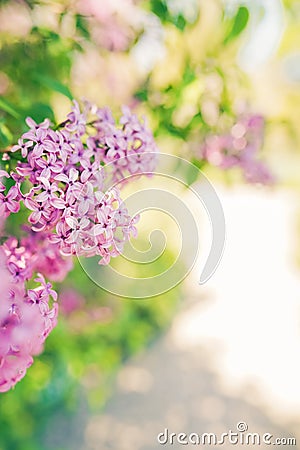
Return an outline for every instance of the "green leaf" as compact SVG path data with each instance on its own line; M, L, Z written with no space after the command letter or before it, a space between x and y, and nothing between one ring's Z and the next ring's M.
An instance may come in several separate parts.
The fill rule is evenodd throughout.
M194 158L192 158L191 161L191 163L195 166L200 170L205 166L206 162L205 160L201 159L201 160Z
M148 97L148 93L147 88L143 88L139 90L134 94L134 97L140 101L147 101Z
M197 179L199 175L199 172L195 165L189 165L186 171L185 178L188 185L189 186L191 186Z
M236 15L231 29L227 35L224 40L224 44L226 44L239 35L245 28L248 22L249 18L249 13L248 9L244 6L241 6L238 10L237 14Z
M61 40L61 38L59 34L47 28L35 26L31 29L31 34L43 38L43 40L54 42Z
M49 105L42 103L33 103L35 104L31 105L30 110L27 110L25 115L31 117L38 123L42 122L45 118L49 118L52 122L55 122L54 114L53 111Z
M150 3L152 12L156 15L163 21L167 20L168 16L168 9L166 4L164 0L151 0Z
M13 117L19 120L20 116L19 112L15 110L11 103L2 97L0 97L0 110L2 110L9 114Z
M4 123L0 123L0 147L3 148L4 148L11 144L13 137L11 132L8 128Z
M194 69L189 65L191 64L187 63L185 68L184 71L182 82L184 87L185 86L190 83L196 79L196 75Z
M174 20L174 25L181 31L183 31L185 28L187 23L186 20L182 14L179 14Z
M82 15L78 14L76 16L76 26L77 30L81 32L82 36L86 38L86 39L90 39L90 33L89 33L87 20Z
M199 177L199 175L202 170L205 166L205 161L194 158L192 158L191 162L185 170L185 179L188 186L191 186Z
M46 87L51 90L58 92L62 94L71 100L74 98L69 88L57 80L54 79L48 76L39 74L35 74L34 79L38 82L43 86Z

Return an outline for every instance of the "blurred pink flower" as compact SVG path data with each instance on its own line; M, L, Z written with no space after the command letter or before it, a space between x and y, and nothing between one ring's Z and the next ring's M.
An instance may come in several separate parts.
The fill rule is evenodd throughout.
M202 157L210 163L223 169L229 169L233 167L241 167L246 181L252 183L257 183L268 184L273 182L274 178L265 164L258 160L258 153L263 144L264 132L264 120L262 116L258 115L245 115L240 117L232 127L229 134L209 136L206 140L202 150Z
M45 282L44 278L40 276L36 279L37 287L33 289L26 289L26 280L32 271L24 266L21 271L20 266L26 261L24 248L19 252L12 238L8 245L0 247L0 274L1 280L0 294L1 298L0 307L0 392L9 391L24 375L33 362L33 356L39 354L43 348L44 341L56 324L57 316L56 294L52 289L51 285ZM20 267L18 277L14 276ZM50 306L50 296L54 305Z
M132 30L136 25L140 11L133 0L103 0L100 2L97 0L78 0L77 7L79 13L85 16L94 18L95 22L91 28L93 40L105 48L112 51L122 51L127 48L131 40L133 40L135 34Z
M37 232L32 231L28 228L24 227L28 233L27 236L21 239L21 245L30 256L30 263L33 271L42 273L49 280L57 282L62 282L73 267L73 262L72 258L63 257L57 244L51 242L49 233Z
M63 314L68 315L77 310L82 308L85 304L85 300L83 296L80 294L74 289L68 288L70 289L63 289L60 293L60 310Z

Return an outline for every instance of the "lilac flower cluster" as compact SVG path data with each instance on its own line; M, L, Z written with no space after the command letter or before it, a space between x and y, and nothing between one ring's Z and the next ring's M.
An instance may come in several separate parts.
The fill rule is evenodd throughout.
M35 280L37 287L33 289L26 289L26 281L32 277L33 271L31 264L31 254L23 247L19 247L16 238L10 238L0 248L0 270L1 282L0 293L1 297L0 308L0 392L6 392L25 376L27 369L33 364L33 356L39 354L43 349L44 341L56 324L58 310L56 301L58 296L52 289L51 284L47 283L40 273Z
M240 167L243 171L244 176L246 180L251 183L259 183L266 184L274 182L273 177L266 165L257 159L257 155L258 151L262 145L264 133L264 120L262 116L258 115L245 115L240 117L232 127L229 134L209 136L206 140L204 147L202 149L202 157L210 163L223 169L228 169L234 167Z
M15 168L10 173L0 168L0 236L4 235L5 221L10 214L19 212L21 205L28 211L28 225L22 227L26 234L18 240L11 236L0 248L0 276L3 281L0 288L0 392L6 392L22 378L33 361L32 357L42 351L44 341L56 324L58 308L56 303L57 294L45 280L44 276L53 281L62 281L72 268L72 255L100 256L99 264L108 264L111 258L120 254L124 242L136 233L135 224L139 217L130 217L115 184L129 176L154 171L156 148L152 134L141 121L125 107L119 125L115 122L109 109L100 109L86 102L83 112L74 100L74 106L64 122L54 129L47 118L40 125L30 118L26 120L29 129L11 150L18 161ZM35 281L37 285L36 289L27 289L27 282L37 274ZM3 159L8 166L11 159L11 154L7 154Z
M51 243L51 233L43 232L33 232L29 227L25 226L22 228L28 233L20 241L20 246L26 249L27 252L31 255L30 262L33 271L41 273L49 280L57 282L62 282L73 267L73 259L69 257L64 257L61 253L58 244Z
M119 190L113 187L104 193L104 184L108 172L104 166L109 163L109 171L113 181L123 180L126 176L153 171L156 163L153 153L157 152L153 137L144 123L140 122L128 109L124 108L119 127L115 122L109 109L105 108L101 109L87 103L83 111L80 110L78 103L74 101L74 107L64 123L57 129L51 128L49 119L38 125L30 117L26 121L31 130L23 134L17 145L12 148L12 152L20 151L25 161L17 164L16 171L11 175L16 183L5 196L1 191L0 206L6 215L19 210L21 200L31 212L28 219L33 231L48 233L50 242L57 245L62 255L101 256L99 264L108 264L111 258L120 254L124 243L135 231L136 218L131 218L121 199ZM29 186L28 192L22 193L22 186ZM6 172L1 171L2 176L9 176Z
M151 172L155 169L157 162L155 155L158 151L152 134L147 127L146 124L139 121L136 115L132 114L128 107L122 107L123 114L120 120L121 129L117 127L109 108L99 109L95 111L97 117L93 124L96 131L96 134L88 140L88 146L95 151L100 147L101 151L99 156L105 164L112 166L113 175L113 179L117 181L125 179L127 175L143 174Z
M8 217L12 213L17 213L20 208L20 194L17 186L12 186L6 194L5 193L6 188L2 181L4 177L5 178L10 178L9 174L5 170L0 169L0 217L4 218Z

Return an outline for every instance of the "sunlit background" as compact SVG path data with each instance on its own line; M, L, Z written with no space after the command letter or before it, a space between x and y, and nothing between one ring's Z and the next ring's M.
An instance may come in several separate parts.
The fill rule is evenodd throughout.
M221 433L236 429L237 422L246 421L251 432L270 433L277 437L296 437L297 445L284 448L300 448L300 242L299 236L300 98L300 5L297 0L157 0L145 1L123 0L5 1L0 1L0 140L2 152L8 150L24 130L24 118L29 114L39 122L48 116L55 124L61 122L70 109L70 98L86 98L102 106L107 105L118 115L122 104L130 105L139 116L145 115L161 152L176 155L191 161L205 173L215 188L223 206L226 222L226 246L222 261L213 277L204 285L197 283L211 244L211 227L205 210L191 190L198 181L185 172L186 188L160 180L159 188L167 186L188 205L198 223L200 240L199 259L183 283L158 297L140 301L119 298L101 290L89 279L78 263L63 283L57 285L61 313L59 323L47 341L44 353L37 357L25 378L0 398L0 450L130 450L151 450L160 448L156 436L166 428L172 432ZM241 166L228 167L204 156L203 147L209 137L224 135L246 115L261 116L265 124L258 155L269 173L254 181L245 175ZM163 229L167 244L162 257L148 267L134 267L135 274L153 276L174 261L180 247L180 232L169 217L158 211L147 211L141 218L136 246L140 249L148 248L148 234L155 228ZM131 274L126 261L116 258L114 265ZM13 233L18 233L20 222L15 218L8 223ZM156 185L156 180L142 179L140 187ZM169 448L182 448L177 444Z

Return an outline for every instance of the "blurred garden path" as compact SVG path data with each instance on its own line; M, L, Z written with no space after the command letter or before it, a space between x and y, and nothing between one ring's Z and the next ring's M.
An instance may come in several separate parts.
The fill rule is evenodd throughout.
M300 448L300 271L295 265L297 247L300 243L296 238L297 199L287 191L269 191L245 187L231 190L218 189L225 213L227 225L227 241L225 253L220 266L213 278L204 286L198 286L199 266L195 268L186 281L186 297L169 330L146 352L129 361L117 376L114 393L103 414L94 414L84 419L81 439L71 445L72 450L153 450L161 448L156 439L158 434L167 427L172 432L198 433L211 432L219 434L235 428L239 421L247 422L249 432L270 433L277 437L297 437L298 446L285 446L285 449ZM186 447L176 444L165 448L181 449ZM250 448L269 448L263 446Z

